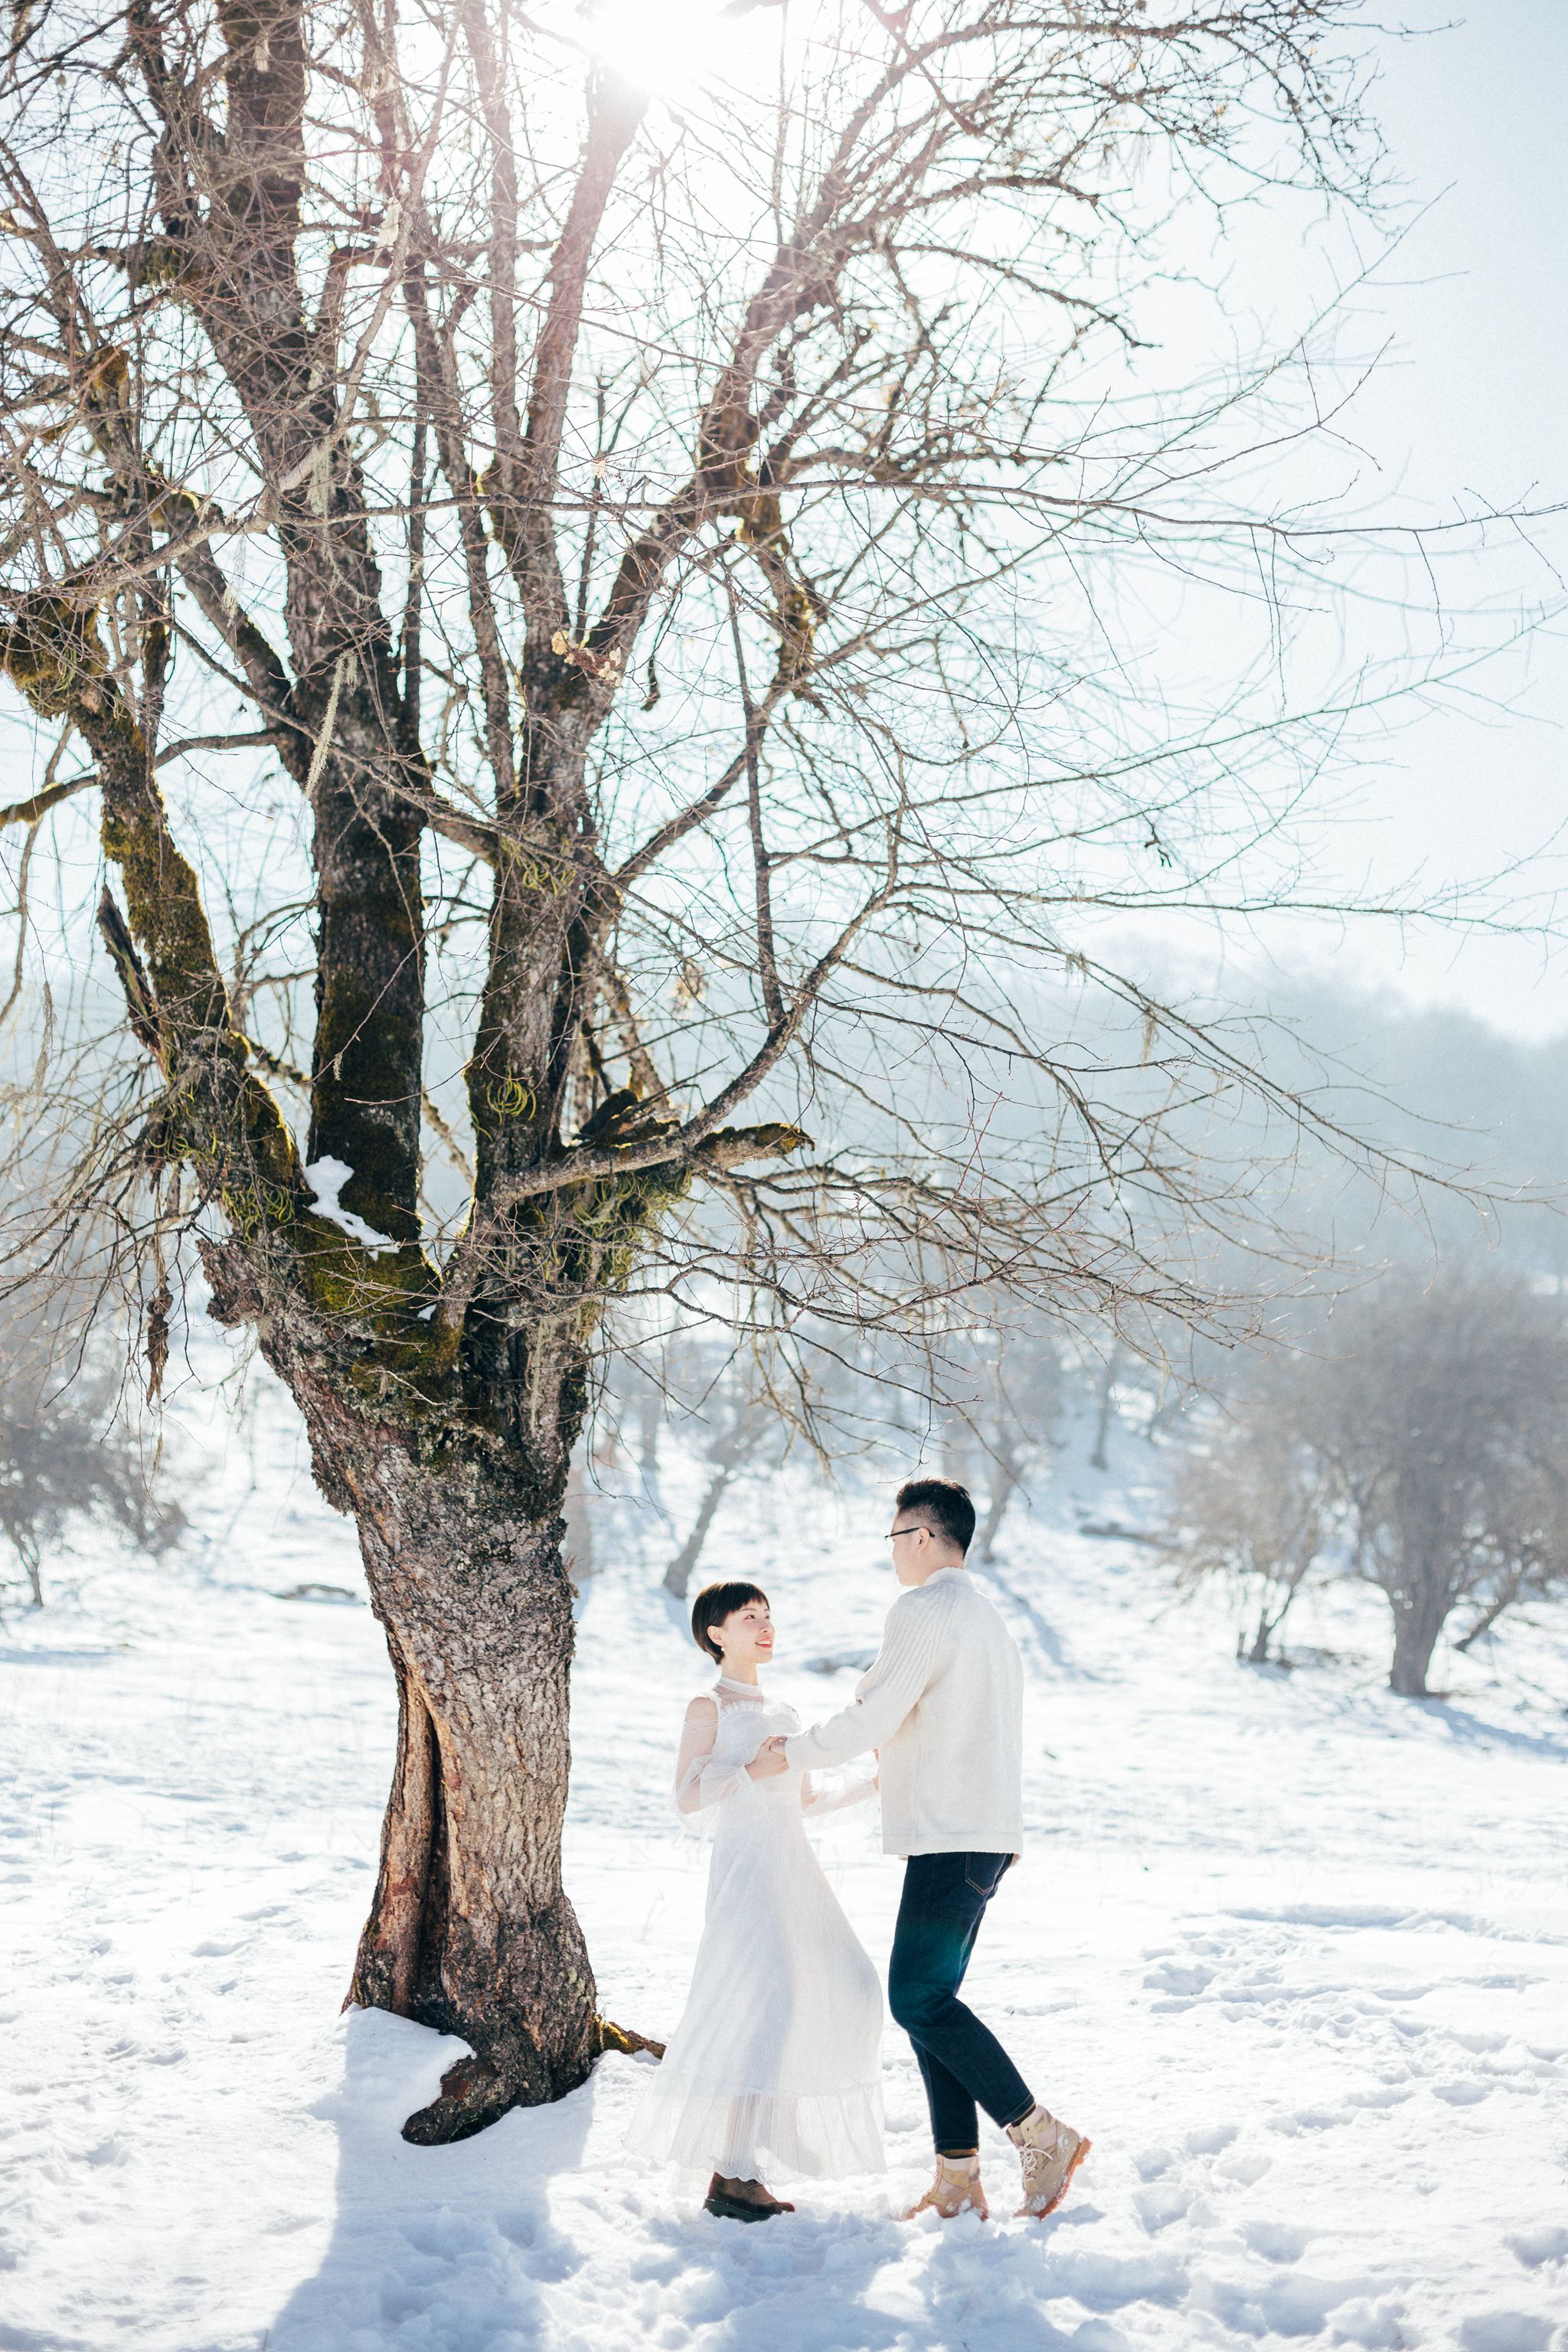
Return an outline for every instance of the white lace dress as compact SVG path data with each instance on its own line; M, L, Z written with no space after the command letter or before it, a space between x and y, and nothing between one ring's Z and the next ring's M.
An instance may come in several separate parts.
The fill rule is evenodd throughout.
M884 2169L879 2055L883 2002L876 1972L824 1875L803 1827L803 1812L830 1810L858 1796L816 1801L796 1769L754 1781L745 1770L766 1738L800 1729L795 1711L748 1685L721 1678L710 1699L693 1704L676 1774L678 1808L714 1834L704 1926L685 2011L634 2116L627 2144L648 2158L741 2179L766 2175L838 2176Z

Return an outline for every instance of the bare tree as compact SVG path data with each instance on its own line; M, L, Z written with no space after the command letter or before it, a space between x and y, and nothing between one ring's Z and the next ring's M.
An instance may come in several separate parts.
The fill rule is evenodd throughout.
M595 1573L598 1559L591 1491L579 1461L573 1460L562 1505L563 1524L563 1561L571 1582L580 1590Z
M1083 908L1274 907L1295 887L1288 814L1350 716L1344 697L1279 709L1271 684L1200 719L1146 675L1135 608L1141 565L1252 594L1262 547L1275 623L1321 596L1323 509L1260 514L1245 488L1260 437L1279 445L1288 375L1268 365L1207 395L1144 383L1127 299L1165 184L1223 202L1274 183L1359 198L1372 151L1340 38L1354 0L945 1L723 11L678 104L618 70L628 23L557 0L311 5L300 0L47 0L18 13L4 84L0 666L40 722L16 894L24 946L41 920L27 869L49 847L64 924L20 1029L14 1165L45 1205L12 1234L16 1266L36 1269L91 1206L110 1202L127 1282L195 1242L219 1320L248 1326L303 1412L321 1490L355 1518L400 1696L380 1874L351 1993L466 2037L475 2052L407 2130L438 2141L580 2084L605 2040L587 1951L560 1876L572 1625L561 1510L605 1314L662 1290L700 1320L921 1327L1003 1286L1068 1319L1213 1311L1203 1235L1246 1215L1246 1178L1205 1169L1217 1105L1242 1087L1296 1118L1227 1042L1087 957L1072 929ZM1037 1015L1063 971L1126 1005L1137 1042L1119 1067ZM111 1024L89 971L88 793L98 814L97 940L123 1002ZM77 1150L69 1179L42 1178L45 1129ZM68 974L72 1026L42 992Z
M731 1353L721 1366L700 1381L699 1393L689 1398L689 1412L675 1425L693 1440L706 1473L704 1489L693 1524L667 1567L662 1585L675 1599L685 1600L692 1576L700 1560L717 1512L731 1485L745 1473L777 1465L787 1452L792 1433L792 1421L780 1412L765 1369L751 1352Z
M1089 1456L1089 1466L1101 1473L1109 1468L1108 1442L1111 1424L1116 1416L1116 1394L1118 1380L1125 1367L1121 1345L1113 1339L1101 1363L1094 1441Z
M699 1508L689 1530L668 1565L662 1580L665 1589L677 1600L686 1600L691 1577L700 1562L720 1506L747 1455L753 1433L739 1422L730 1420L704 1449L708 1475Z
M1249 1645L1238 1635L1237 1654L1257 1664L1268 1663L1289 1611L1314 1571L1328 1573L1337 1563L1332 1549L1339 1525L1331 1481L1301 1432L1294 1364L1269 1363L1219 1410L1206 1441L1182 1458L1174 1482L1166 1558L1189 1586L1218 1574L1233 1580L1258 1615Z
M637 1426L639 1482L643 1499L658 1509L661 1507L659 1486L659 1442L663 1425L663 1400L652 1383L647 1383L638 1399Z
M1348 1570L1387 1595L1394 1631L1389 1686L1401 1695L1424 1697L1436 1642L1457 1611L1473 1612L1456 1646L1466 1647L1521 1601L1551 1593L1568 1580L1568 1323L1559 1299L1540 1296L1518 1272L1458 1265L1429 1281L1401 1271L1341 1300L1310 1328L1294 1355L1270 1362L1227 1412L1223 1439L1189 1463L1177 1491L1178 1555L1190 1576L1225 1569L1262 1590L1252 1657L1263 1658L1291 1601L1313 1570Z
M167 1550L184 1532L184 1517L166 1475L155 1485L135 1433L120 1412L121 1372L103 1339L82 1355L58 1291L42 1300L10 1303L0 1318L0 1529L18 1559L34 1607L44 1605L43 1559L73 1522L95 1523L115 1529L154 1557Z
M991 1562L1008 1507L1020 1491L1026 1494L1032 1479L1048 1455L1063 1402L1064 1374L1058 1349L1048 1329L1037 1319L1021 1321L1010 1315L1005 1299L992 1303L986 1320L972 1328L951 1366L944 1368L944 1384L952 1396L943 1447L945 1466L982 1489L985 1498L974 1541L975 1558Z
M1518 1273L1458 1268L1427 1286L1413 1276L1394 1276L1340 1304L1327 1328L1321 1355L1303 1366L1303 1427L1344 1502L1354 1570L1387 1594L1395 1635L1389 1685L1398 1694L1425 1696L1433 1650L1454 1612L1468 1606L1475 1612L1469 1640L1522 1598L1547 1592L1568 1577L1568 1325L1559 1300L1539 1297Z

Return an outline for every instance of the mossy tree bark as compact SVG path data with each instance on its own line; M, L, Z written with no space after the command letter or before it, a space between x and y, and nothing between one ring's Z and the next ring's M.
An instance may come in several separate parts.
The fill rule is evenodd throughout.
M318 1485L356 1523L374 1607L385 1633L398 1695L397 1746L374 1896L355 1961L349 2000L394 2011L468 2041L474 2055L447 2074L439 2099L408 2121L407 2136L425 2144L467 2136L514 2105L554 2099L580 2084L603 2047L646 2046L598 2017L593 1969L561 1875L561 1837L570 1765L568 1704L573 1637L572 1591L561 1550L568 1465L585 1403L585 1347L579 1332L544 1325L505 1381L489 1387L442 1339L412 1339L408 1302L389 1286L374 1303L382 1344L346 1354L341 1328L299 1300L264 1291L255 1246L234 1239L204 1246L215 1316L258 1328L264 1354L302 1408ZM361 1314L373 1303L366 1270L325 1241L301 1250L315 1282L346 1303L358 1273Z

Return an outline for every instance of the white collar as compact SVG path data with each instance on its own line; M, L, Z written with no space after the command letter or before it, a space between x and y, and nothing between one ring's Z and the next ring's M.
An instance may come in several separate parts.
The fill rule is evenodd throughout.
M718 1679L718 1688L745 1698L761 1701L764 1696L759 1685L743 1682L721 1674Z

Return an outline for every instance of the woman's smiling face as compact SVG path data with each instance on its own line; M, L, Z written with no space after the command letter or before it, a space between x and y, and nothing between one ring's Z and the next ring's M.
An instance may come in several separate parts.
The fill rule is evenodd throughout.
M767 1602L752 1601L711 1629L721 1651L723 1671L732 1675L738 1668L755 1667L772 1658L775 1636Z

